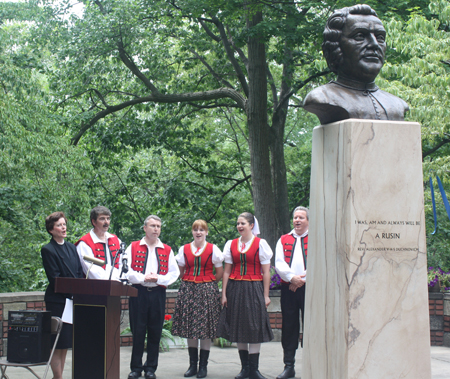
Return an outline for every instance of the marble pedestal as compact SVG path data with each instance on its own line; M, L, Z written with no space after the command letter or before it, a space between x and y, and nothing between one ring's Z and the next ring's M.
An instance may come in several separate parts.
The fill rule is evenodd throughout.
M431 378L426 253L420 125L418 123L351 119L314 128L313 140L308 265L302 379L367 379Z

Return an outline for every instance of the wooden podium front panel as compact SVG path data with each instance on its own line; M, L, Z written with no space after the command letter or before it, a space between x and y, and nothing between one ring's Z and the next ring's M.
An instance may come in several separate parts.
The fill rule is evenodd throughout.
M74 320L73 357L73 364L72 366L74 379L106 379L106 327L107 311L106 306L96 305L74 304L73 315Z
M119 379L120 375L120 298L116 297L81 295L74 295L74 338L73 361L73 379ZM104 309L103 316L97 309ZM90 366L95 367L95 370L91 370ZM101 330L103 334L99 334L98 330ZM95 330L92 329L95 324ZM101 365L102 371L99 370Z

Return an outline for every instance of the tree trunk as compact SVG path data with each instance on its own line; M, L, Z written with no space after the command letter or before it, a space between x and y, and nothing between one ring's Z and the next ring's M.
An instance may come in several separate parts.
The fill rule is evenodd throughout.
M289 232L290 230L290 224L291 217L289 207L286 168L284 154L284 135L288 104L286 102L286 106L283 106L281 110L274 115L272 122L272 130L270 142L271 164L271 168L273 183L274 197L276 206L277 228L277 234L280 236Z
M279 109L275 108L272 119L271 135L270 142L271 162L274 196L275 198L278 233L280 235L288 233L291 229L290 224L291 217L289 207L286 168L284 153L285 127L289 103L287 100ZM279 98L282 98L291 91L291 85L293 77L293 72L291 64L292 60L292 49L285 43L285 61L283 65L282 81L281 85Z
M248 40L248 60L249 94L247 106L247 113L249 136L249 144L251 159L251 164L253 191L253 199L256 216L259 220L262 238L266 239L270 246L274 248L279 236L277 229L275 213L275 199L273 195L271 179L271 173L269 153L269 133L267 111L267 88L266 67L265 44L256 36L251 36ZM249 28L256 25L262 21L262 12L256 12L249 14L247 22Z

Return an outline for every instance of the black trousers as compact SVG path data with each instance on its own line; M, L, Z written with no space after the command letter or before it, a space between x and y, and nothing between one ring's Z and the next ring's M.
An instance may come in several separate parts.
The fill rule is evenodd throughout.
M133 343L130 367L131 371L140 372L155 372L158 366L159 346L164 320L165 311L166 291L164 287L157 286L148 291L147 287L137 286L138 290L138 297L129 297L129 308L130 326L133 337ZM144 351L146 334L147 336L147 361L142 365L142 359Z
M305 287L305 284L294 292L289 290L289 284L282 284L281 289L281 300L282 322L282 346L284 350L294 350L298 349L300 328L300 310L301 314L302 326L304 322Z

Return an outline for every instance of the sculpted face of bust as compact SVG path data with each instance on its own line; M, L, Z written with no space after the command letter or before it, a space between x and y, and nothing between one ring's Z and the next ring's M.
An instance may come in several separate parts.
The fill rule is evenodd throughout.
M391 94L381 90L375 85L375 80L383 65L386 49L386 32L376 12L369 6L365 4L358 4L353 6L336 10L328 19L323 34L324 40L322 46L324 56L331 71L337 74L337 78L324 85L314 88L304 99L303 106L306 111L316 114L323 125L347 119L368 119L402 121L406 112L409 108L405 101Z
M386 32L380 20L375 16L371 15L349 14L344 25L339 43L342 54L342 59L337 68L338 76L366 83L373 82L383 66L386 48L386 44L385 40Z

